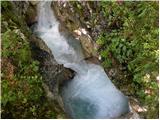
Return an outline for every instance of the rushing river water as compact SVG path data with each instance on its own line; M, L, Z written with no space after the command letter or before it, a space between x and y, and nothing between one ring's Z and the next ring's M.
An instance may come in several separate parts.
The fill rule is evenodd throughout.
M106 74L102 67L98 65L94 64L90 64L85 62L80 43L76 40L70 39L66 39L59 31L59 23L56 19L51 8L51 2L40 2L38 6L38 25L36 30L39 36L48 46L51 50L56 60L59 64L63 64L66 67L71 69L75 71L76 73L75 77L69 82L65 85L62 91L62 97L64 104L66 113L73 118L115 118L129 111L128 99L116 88Z

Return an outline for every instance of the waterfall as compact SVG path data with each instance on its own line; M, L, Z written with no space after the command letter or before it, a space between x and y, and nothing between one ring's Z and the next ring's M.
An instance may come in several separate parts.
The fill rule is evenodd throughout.
M129 112L128 98L122 94L113 84L106 74L103 68L99 65L86 63L79 41L67 38L64 37L59 31L59 22L57 21L51 8L51 2L40 2L38 6L38 25L36 31L41 39L46 43L51 50L56 60L59 64L63 64L66 67L71 69L75 71L76 73L75 77L63 87L62 92L62 97L66 113L73 118L91 118L89 119L98 118L114 118L118 117L123 114Z

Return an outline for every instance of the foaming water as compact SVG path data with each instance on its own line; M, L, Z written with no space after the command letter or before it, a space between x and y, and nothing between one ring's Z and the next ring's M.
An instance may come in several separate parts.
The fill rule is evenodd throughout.
M40 2L38 6L38 25L36 31L41 39L43 39L48 46L51 50L56 60L59 64L63 64L66 67L71 69L75 71L76 73L75 77L63 87L62 96L66 112L73 118L115 118L129 111L128 99L114 86L110 80L101 66L93 64L89 64L85 62L81 47L79 41L71 39L66 39L59 31L59 23L56 19L51 8L51 2Z

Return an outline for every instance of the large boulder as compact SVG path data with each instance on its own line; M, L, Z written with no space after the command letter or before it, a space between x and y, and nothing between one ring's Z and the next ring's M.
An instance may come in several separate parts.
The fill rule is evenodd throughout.
M37 22L37 18L38 20L37 15L37 7L38 1L30 1L29 4L28 8L25 14L25 20L28 26L30 26Z
M12 1L12 3L15 8L16 12L18 15L19 16L23 17L27 25L30 26L37 22L37 18L38 20L37 15L37 6L39 2L40 1Z
M73 78L74 72L69 69L63 67L63 65L58 64L54 58L53 53L52 55L51 51L45 43L39 38L34 35L33 34L30 38L30 43L32 50L32 56L34 59L39 61L40 65L40 71L42 75L43 81L44 79L44 83L43 85L46 92L48 98L51 103L51 104L54 108L54 109L58 114L60 113L62 118L62 115L65 116L64 111L63 103L60 94L60 87L66 82L64 81L70 80Z
M55 14L57 18L60 22L60 24L64 27L66 27L67 31L71 33L78 41L79 39L82 46L83 52L84 50L85 59L91 58L98 59L98 53L96 52L96 48L97 46L95 42L90 35L89 31L87 29L85 24L79 19L83 17L83 16L78 15L80 14L75 14L77 13L74 8L72 4L69 2L53 2L52 7ZM89 61L91 60L93 59L89 59Z

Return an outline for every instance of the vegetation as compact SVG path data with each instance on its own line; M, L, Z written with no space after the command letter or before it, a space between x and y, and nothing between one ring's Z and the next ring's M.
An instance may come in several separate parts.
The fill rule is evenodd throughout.
M133 86L136 95L139 99L141 103L147 110L143 115L147 118L158 118L158 83L157 79L158 73L158 35L159 31L158 26L158 2L101 2L100 6L103 13L103 16L108 18L107 25L110 31L103 30L97 38L97 43L101 46L99 50L100 54L102 58L102 63L104 67L109 68L114 65L109 56L112 55L113 58L117 60L119 64L124 67L129 77L128 78L129 83Z
M1 35L2 39L2 64L1 79L2 77L1 84L2 93L1 96L1 110L2 118L55 118L54 115L53 110L51 109L46 97L45 98L45 93L42 86L42 78L39 73L38 70L39 69L38 65L39 63L31 58L31 51L29 45L28 36L30 33L26 28L24 23L23 18L18 17L14 12L14 11L10 2L5 2L3 1L1 5L2 5L2 13L1 17L2 27L2 31Z
M90 32L97 24L100 29L96 38L96 43L100 46L98 50L102 59L102 64L105 69L112 69L115 65L117 70L122 68L122 74L123 78L119 78L119 80L114 82L120 86L127 87L124 85L130 86L133 92L131 96L137 97L141 104L146 110L140 114L145 118L158 118L159 111L158 90L158 82L157 78L158 74L158 35L159 31L158 20L158 11L159 7L157 1L148 2L142 1L133 2L117 1L100 1L95 4L92 1L82 5L81 2L71 2L73 8L79 16L80 20L84 25L89 23L90 29L89 27ZM1 17L2 39L2 71L1 77L2 93L1 97L2 113L2 118L55 118L55 114L46 100L45 94L42 85L42 78L38 71L39 67L38 66L39 63L31 58L31 52L28 41L30 33L27 29L25 24L24 19L15 14L12 5L8 2L3 1L1 4L2 13ZM104 22L104 26L98 23ZM91 8L92 13L88 12Z

